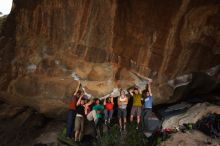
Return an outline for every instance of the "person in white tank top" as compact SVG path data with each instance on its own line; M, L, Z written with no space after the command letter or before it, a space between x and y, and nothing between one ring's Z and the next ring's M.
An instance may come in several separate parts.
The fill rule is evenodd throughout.
M127 108L126 110L128 102L128 98L126 96L124 91L122 89L120 92L120 96L118 98L118 115L120 130L122 130L122 126L123 126L123 130L125 130L126 126L126 122L127 122L126 118L127 114ZM122 117L123 119L123 124L122 121Z

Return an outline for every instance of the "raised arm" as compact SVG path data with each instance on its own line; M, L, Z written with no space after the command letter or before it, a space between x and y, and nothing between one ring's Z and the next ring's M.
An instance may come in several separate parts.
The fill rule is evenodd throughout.
M79 90L81 83L78 79L78 84L76 89L74 93L74 97L76 95Z
M139 94L142 94L142 89L141 91L140 87L138 87Z
M111 103L114 104L113 97L110 96Z
M117 101L119 106L120 104L121 106L121 103L119 99L121 97L118 97Z
M83 93L79 98L76 105L78 105L76 106L80 105L81 100L83 96Z
M151 83L148 83L148 89L150 96L152 96L151 87Z
M89 102L84 105L86 106L90 106L93 102L93 100L90 100Z
M132 97L133 95L133 89L130 89L129 92Z
M128 104L128 99L126 95L125 98L126 96L125 104Z
M106 105L106 98L104 98L104 100L103 105Z

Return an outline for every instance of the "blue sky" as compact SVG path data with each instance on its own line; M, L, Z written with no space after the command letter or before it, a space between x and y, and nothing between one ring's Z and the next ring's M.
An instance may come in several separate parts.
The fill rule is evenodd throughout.
M12 6L12 0L0 0L0 12L2 12L5 16L5 14L9 14Z

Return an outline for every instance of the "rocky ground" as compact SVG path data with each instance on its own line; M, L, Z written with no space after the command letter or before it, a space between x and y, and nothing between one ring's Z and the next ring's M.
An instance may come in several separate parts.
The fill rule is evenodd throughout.
M188 131L185 133L179 132L173 135L167 140L161 143L160 146L208 146L206 145L213 146L219 146L220 144L220 140L218 139L213 139L208 136L207 136L199 131L195 130L191 130L193 131Z
M64 120L49 119L38 113L34 110L30 108L26 107L17 107L9 105L5 103L1 103L0 110L0 146L30 146L36 144L51 144L51 146L65 146L57 140L57 135L63 128L65 124ZM170 138L160 144L160 146L204 146L208 145L213 146L219 146L220 142L218 139L214 139L196 130L192 130L184 132L179 132L172 134ZM182 114L171 117L165 120L163 124L164 128L168 128L176 127L184 123L194 123L203 116L210 112L216 113L220 113L220 107L212 104L206 103L198 103L190 108L187 112ZM114 135L110 135L110 137L106 137L103 139L103 143L107 141L113 141L113 139L119 139L120 135L117 131L117 128L112 128L115 132L116 137ZM126 133L133 139L126 140L126 144L129 143L136 143L135 139L139 139L138 133L132 132ZM84 142L83 145L88 145L88 142ZM116 138L112 139L111 136Z
M0 145L3 146L30 146L35 144L36 143L52 143L55 145L53 146L58 146L57 138L57 133L63 128L64 124L64 122L57 120L53 120L46 118L32 109L27 107L19 107L11 106L7 104L3 103L1 103L0 108Z

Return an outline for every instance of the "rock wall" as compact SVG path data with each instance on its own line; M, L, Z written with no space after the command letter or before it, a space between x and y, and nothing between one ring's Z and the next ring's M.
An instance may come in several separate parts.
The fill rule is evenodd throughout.
M46 113L57 111L56 113L60 113L66 108L66 102L76 86L73 76L77 75L80 79L86 91L94 96L98 97L109 93L115 88L126 88L136 84L143 83L144 77L148 77L153 79L153 92L156 104L170 101L174 99L173 94L174 88L168 84L168 81L174 79L179 76L193 72L200 72L220 64L220 22L219 18L220 14L220 0L196 0L192 1L188 0L171 0L167 1L161 0L105 0L83 0L79 1L65 0L14 0L13 9L7 20L4 24L0 40L0 64L1 68L0 77L0 84L1 96L4 100L18 104L32 106L41 112Z

